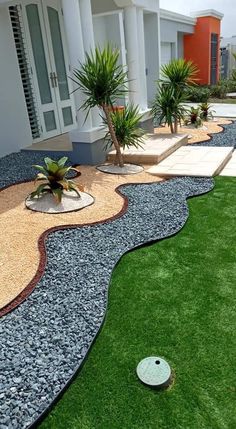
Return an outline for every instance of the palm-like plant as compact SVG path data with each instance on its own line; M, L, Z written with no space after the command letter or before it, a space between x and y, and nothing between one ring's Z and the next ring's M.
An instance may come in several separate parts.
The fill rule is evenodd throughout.
M75 191L80 198L79 190L83 192L83 187L77 184L72 180L66 178L67 173L73 170L78 172L78 170L69 166L65 166L68 159L66 156L56 161L48 157L47 156L44 160L45 165L42 166L38 165L33 165L39 172L35 180L35 184L38 181L44 181L44 183L40 184L35 191L30 194L30 198L34 198L35 196L39 197L45 193L49 193L53 195L58 203L60 203L62 198L63 190L70 191Z
M197 78L196 78L198 71L197 67L190 61L187 61L183 59L175 59L167 64L162 66L161 71L162 79L165 83L169 83L172 86L177 87L183 89L190 85L195 85Z
M170 127L172 133L177 133L178 129L178 124L183 118L186 109L179 104L186 102L188 100L186 89L190 85L196 84L196 77L198 70L196 66L191 61L187 61L183 59L174 59L168 64L162 66L161 71L161 78L158 83L158 88L159 94L156 96L153 107L153 114L159 112L159 118L163 120L166 117L166 121ZM161 114L162 105L165 110ZM174 127L172 122L172 121L174 122Z
M167 123L171 130L171 134L177 132L177 130L172 123L176 124L185 118L185 114L189 111L182 104L186 99L184 93L180 91L176 91L176 89L169 85L164 85L159 82L158 85L158 89L152 108L152 115L156 118L162 123L166 124Z
M111 117L111 107L118 98L123 96L127 92L126 83L128 82L127 75L122 66L118 64L119 53L119 49L112 49L109 45L103 49L96 48L94 53L86 54L85 62L81 64L79 69L74 69L73 74L74 76L73 81L78 85L77 89L80 89L85 94L86 99L81 108L89 111L92 108L96 106L103 110L106 118L107 124L111 138L116 150L117 155L116 159L120 167L124 165L119 143L116 136Z
M137 147L135 148L141 147L144 141L143 137L144 137L145 132L142 128L138 127L143 115L139 113L139 107L132 104L126 106L123 110L114 110L111 114L111 118L114 130L120 147L124 149L126 147L128 148L132 146ZM107 142L107 146L112 146L113 141L109 130L105 137L105 141ZM107 121L105 117L104 122L107 126Z

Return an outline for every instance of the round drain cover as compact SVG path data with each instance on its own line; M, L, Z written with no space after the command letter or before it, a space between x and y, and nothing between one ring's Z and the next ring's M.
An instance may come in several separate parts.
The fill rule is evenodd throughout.
M142 360L138 365L136 371L139 378L143 383L149 386L156 388L168 387L171 382L171 369L168 363L164 359L157 357L151 356L153 357L148 357Z

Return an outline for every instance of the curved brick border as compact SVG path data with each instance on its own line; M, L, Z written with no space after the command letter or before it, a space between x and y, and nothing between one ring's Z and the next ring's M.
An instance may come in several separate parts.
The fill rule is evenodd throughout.
M39 260L39 264L36 273L32 279L19 295L1 309L0 310L0 318L16 308L30 295L38 283L41 279L44 273L47 262L47 258L45 246L45 243L50 233L54 232L58 230L66 229L70 229L104 223L114 220L122 216L127 210L128 205L128 201L127 197L123 195L120 191L120 185L115 190L116 193L123 198L124 203L122 209L115 215L106 219L91 223L77 224L72 224L64 225L53 227L47 230L40 236L38 240ZM214 135L220 134L225 132L226 128L234 122L232 120L230 124L216 124L223 129L217 133L207 133L210 139L197 143L197 142L192 145L198 144L200 145L209 142L213 139ZM21 181L4 187L0 189L0 193L1 192L12 186L18 185L24 183L28 183L32 180L23 180ZM123 187L127 185L138 184L130 182L129 184L121 185ZM79 172L75 177L81 176L81 172ZM156 183L158 182L150 182L150 184ZM147 184L145 183L139 183L142 184Z
M50 234L56 231L68 229L74 229L82 227L95 225L107 223L120 217L127 211L128 203L128 198L121 193L119 189L122 186L132 185L132 183L128 183L130 184L121 185L114 190L118 195L122 197L123 201L124 201L122 209L115 215L105 219L96 222L76 224L60 225L48 229L40 236L38 240L39 260L39 264L35 275L30 282L18 296L0 310L0 317L5 315L20 305L32 292L38 283L41 279L44 273L47 262L47 257L45 244L47 239ZM159 183L157 182L150 182L153 183ZM20 183L25 183L24 181ZM138 183L134 183L135 185Z

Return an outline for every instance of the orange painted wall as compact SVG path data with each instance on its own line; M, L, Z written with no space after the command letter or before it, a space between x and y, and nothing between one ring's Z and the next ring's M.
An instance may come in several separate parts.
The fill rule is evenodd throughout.
M213 17L199 17L196 24L194 34L184 36L184 59L193 61L196 64L199 70L198 77L198 84L210 84L211 58L211 33L215 33L218 34L218 52L217 71L218 81L219 77L220 51L220 31L221 23L220 19Z

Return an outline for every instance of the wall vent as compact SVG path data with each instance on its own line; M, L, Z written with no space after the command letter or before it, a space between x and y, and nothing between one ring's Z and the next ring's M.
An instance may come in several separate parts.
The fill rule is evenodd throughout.
M40 137L40 127L39 120L37 112L35 95L34 94L32 80L32 73L28 58L24 34L24 29L21 14L20 5L16 6L10 6L9 9L10 16L13 33L18 61L21 77L25 98L28 114L31 129L32 137L34 140Z

